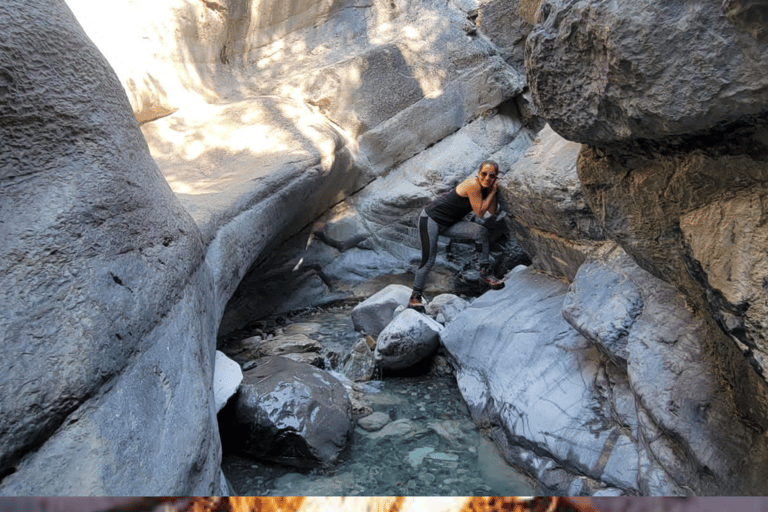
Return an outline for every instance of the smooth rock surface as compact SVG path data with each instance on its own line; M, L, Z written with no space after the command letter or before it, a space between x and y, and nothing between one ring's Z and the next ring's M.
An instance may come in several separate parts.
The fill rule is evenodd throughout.
M526 42L526 64L527 80L539 113L566 139L591 144L605 144L629 139L656 138L694 132L765 112L768 99L768 76L763 71L768 63L768 41L759 27L765 8L762 2L713 2L660 3L652 0L617 2L606 0L543 0L539 17Z
M222 440L229 449L258 458L301 467L309 467L331 463L335 460L348 441L353 427L351 402L344 386L333 376L310 365L296 362L280 356L261 358L256 368L245 372L236 400L221 413L226 416L221 420Z
M404 285L389 285L356 306L351 313L351 318L355 329L376 338L393 319L395 309L399 306L407 306L412 290Z
M4 118L0 132L0 190L0 293L5 309L0 318L2 375L0 379L0 476L0 495L54 495L209 494L219 492L220 445L216 431L213 386L215 321L205 313L212 298L212 270L203 262L204 249L198 228L168 186L151 157L119 80L63 2L46 0L33 3L12 1L0 6L0 96Z
M444 327L431 318L412 309L406 309L391 321L378 336L374 357L380 367L392 369L402 369L416 364L436 349L439 343L438 334Z
M604 250L606 243L603 229L585 201L577 171L577 165L581 144L568 141L562 138L547 125L537 135L532 145L521 158L515 161L500 182L501 198L510 215L504 218L520 244L532 258L533 267L553 275L572 280L576 272L588 255Z
M441 294L430 301L425 307L426 313L437 320L441 324L447 323L454 319L459 313L468 307L469 302L459 296L452 294Z
M214 378L213 387L215 407L218 414L227 402L236 392L243 378L242 371L239 365L217 349L215 357Z
M681 484L696 490L697 494L760 494L765 488L759 470L768 455L768 444L759 429L764 428L765 392L751 398L741 386L754 387L756 379L747 362L735 350L727 351L728 343L718 328L695 314L675 289L641 269L620 249L606 261L588 261L580 270L565 299L564 316L606 353L624 354L629 384L643 410L639 425L642 438L656 440L645 445L668 472ZM603 311L602 316L595 318L595 311ZM579 327L589 325L589 331Z

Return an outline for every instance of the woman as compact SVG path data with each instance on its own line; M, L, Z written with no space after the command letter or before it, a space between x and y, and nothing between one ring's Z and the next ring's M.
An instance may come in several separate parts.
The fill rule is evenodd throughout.
M482 251L479 258L480 278L493 289L503 288L504 283L491 274L489 251L489 234L486 228L478 223L462 220L468 213L473 212L482 219L487 212L495 216L497 209L497 192L499 167L496 162L488 160L481 163L477 175L465 180L456 187L438 198L424 208L418 220L422 252L421 264L415 274L413 289L408 308L423 310L424 304L422 295L427 277L435 262L439 235L462 239L470 239L482 244Z

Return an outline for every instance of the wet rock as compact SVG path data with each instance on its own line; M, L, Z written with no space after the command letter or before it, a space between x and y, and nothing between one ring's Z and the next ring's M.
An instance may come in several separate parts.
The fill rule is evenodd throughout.
M413 421L406 419L398 419L387 424L379 430L368 434L369 439L378 440L389 437L394 436L405 440L410 439L422 434L425 430L419 427L418 424Z
M254 457L300 467L308 467L329 463L335 460L348 441L353 425L350 399L343 385L331 375L310 365L295 362L283 357L276 356L259 359L257 368L246 371L236 400L223 411L226 415L220 421L223 442L228 449Z
M444 327L424 314L419 313L412 309L406 309L395 318L379 335L374 356L379 366L391 369L402 369L412 366L422 360L436 349L439 344L439 333Z
M318 368L322 369L326 369L326 363L324 357L320 353L314 352L308 352L304 353L287 353L282 355L282 356L297 362L302 363L309 364Z
M528 82L540 114L566 139L592 144L603 144L630 139L655 138L698 131L740 118L763 113L768 99L768 75L762 72L768 63L768 41L765 35L765 7L759 2L727 1L679 5L645 0L622 4L606 0L553 0L541 2L539 23L533 28L526 43L526 67ZM745 17L752 17L752 22L744 23Z
M342 367L342 371L346 377L353 381L358 382L368 381L373 377L376 365L373 354L365 339L360 339L353 347L351 351L346 357Z
M363 429L369 432L373 432L379 430L392 421L389 415L380 411L376 411L364 417L358 418L358 425Z
M261 357L294 354L308 354L302 358L314 359L322 349L322 344L304 334L297 333L295 334L285 334L271 335L265 339L259 335L229 342L221 348L222 352L241 364Z
M220 351L216 351L213 388L214 394L214 400L217 413L225 406L227 402L236 392L242 380L242 371L238 363L230 359Z
M427 314L434 318L441 324L446 324L455 318L457 314L467 307L469 304L465 299L453 294L441 294L436 297L427 304L425 308Z
M352 311L351 316L355 330L363 332L374 337L378 337L381 332L393 319L395 309L399 306L407 306L412 290L406 286L400 285L389 285L356 306Z

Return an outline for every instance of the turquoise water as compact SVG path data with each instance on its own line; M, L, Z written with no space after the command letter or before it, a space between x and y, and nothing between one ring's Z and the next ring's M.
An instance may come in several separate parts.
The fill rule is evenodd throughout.
M426 371L416 375L387 375L363 385L363 400L372 410L385 413L391 421L378 431L368 432L357 426L348 447L332 467L305 471L228 454L223 458L223 469L235 493L242 495L367 495L457 495L534 495L535 482L504 463L493 443L471 420L453 377ZM350 347L359 337L353 330L348 311L340 308L311 313L288 320L320 324L311 336L330 346L337 344Z

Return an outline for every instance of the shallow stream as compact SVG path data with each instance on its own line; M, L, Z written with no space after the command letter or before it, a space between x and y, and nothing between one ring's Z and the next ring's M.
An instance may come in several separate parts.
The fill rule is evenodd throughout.
M357 425L348 447L332 467L306 471L225 453L222 465L233 491L240 495L401 495L442 495L446 496L493 495L517 496L535 494L535 482L506 464L492 441L473 424L452 376L424 370L420 374L402 375L386 375L362 385L363 400L374 412L379 411L388 415L390 422L381 429L369 432ZM350 348L361 336L353 330L348 308L340 307L305 313L280 322L312 332L311 336L328 348Z

